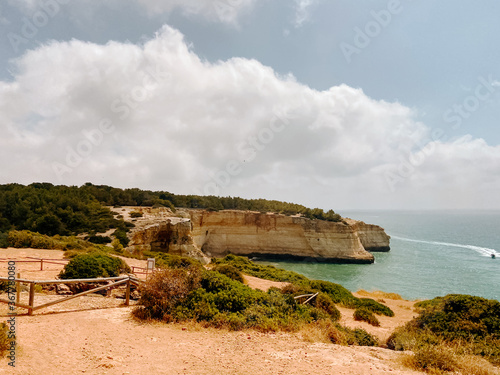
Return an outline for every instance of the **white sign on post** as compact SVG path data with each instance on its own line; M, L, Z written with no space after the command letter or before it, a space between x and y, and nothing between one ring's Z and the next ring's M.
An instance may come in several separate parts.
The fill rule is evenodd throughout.
M148 258L147 261L147 270L149 271L153 271L155 267L155 258Z

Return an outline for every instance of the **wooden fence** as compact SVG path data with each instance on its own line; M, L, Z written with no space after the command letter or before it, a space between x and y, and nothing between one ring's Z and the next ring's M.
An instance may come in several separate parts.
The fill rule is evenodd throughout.
M26 257L26 258L31 260L17 260L17 258L11 258L13 259L5 258L0 258L0 262L7 262L14 261L17 263L40 263L40 271L43 271L44 263L47 264L51 264L66 265L69 261L70 260L62 259L51 259L30 257Z
M0 298L0 302L5 303L23 308L28 309L28 315L32 315L34 311L60 303L88 294L115 287L126 283L125 305L130 305L130 295L131 285L138 286L140 282L144 282L133 276L128 275L126 276L104 278L84 279L44 280L29 280L18 278L20 277L14 279L5 277L0 277L0 280L10 282L16 282L16 300L15 302ZM91 283L101 283L106 282L107 284L89 290L54 301L49 302L41 305L35 306L35 285L60 284ZM29 301L27 305L20 302L20 291L21 283L25 283L30 284L29 293Z

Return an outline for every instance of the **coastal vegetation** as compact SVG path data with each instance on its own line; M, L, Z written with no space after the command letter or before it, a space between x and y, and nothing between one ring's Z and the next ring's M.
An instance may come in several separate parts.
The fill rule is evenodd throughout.
M394 312L386 306L370 298L359 298L354 296L349 290L338 284L321 280L311 280L304 276L295 272L282 269L273 266L258 264L247 259L247 258L230 254L222 259L212 259L212 263L216 265L230 265L237 269L243 273L253 276L274 281L278 281L291 283L291 285L284 290L294 294L303 294L320 292L329 296L333 303L349 308L363 308L377 314L389 316L394 316Z
M300 304L289 291L271 287L267 292L254 289L217 271L204 269L203 267L193 265L186 268L165 268L155 273L141 289L140 306L134 310L134 315L140 319L152 319L167 322L197 321L206 326L235 330L250 328L265 332L282 330L289 331L296 331L310 324L328 327L324 331L331 341L343 344L360 345L377 345L376 339L363 330L351 330L338 324L340 314L329 297L325 294L310 304Z
M489 368L487 361L496 366L500 365L500 302L479 297L455 294L417 303L416 307L420 309L419 316L394 332L387 341L387 345L390 349L399 350L410 350L415 353L407 358L406 364L413 368L440 373L446 371L469 371L471 363L475 363L481 370ZM477 371L469 373L490 373Z
M379 321L373 313L373 312L363 307L359 307L361 308L356 308L353 314L353 316L354 320L359 321L364 321L374 326L380 326L380 322Z
M351 329L338 324L341 315L335 304L346 306L362 305L379 313L391 316L393 312L387 307L373 300L356 298L349 291L337 284L321 281L310 280L302 275L270 266L260 265L241 257L230 255L223 259L213 259L212 269L206 269L199 264L166 254L156 254L152 253L148 256L157 255L157 262L163 261L167 266L153 275L141 289L141 297L133 315L140 319L170 322L196 321L206 326L235 330L250 328L266 332L279 330L296 331L300 329L311 330L320 330L322 335L331 342L347 345L378 345L377 339L362 329ZM270 280L289 282L281 289L271 287L267 292L252 289L244 284L243 273ZM314 296L306 305L300 297L304 295Z
M93 241L108 241L104 239L96 238L95 234L115 229L113 236L119 239L123 246L127 246L127 232L133 225L111 211L109 207L130 206L169 207L174 213L176 208L197 208L211 210L231 209L281 213L288 215L300 214L311 219L318 219L338 222L343 219L332 210L312 209L298 204L262 199L246 199L235 197L200 196L194 195L176 195L168 192L134 189L123 189L88 183L80 187L72 186L53 185L49 183L34 183L29 185L13 184L0 185L0 245L5 245L6 234L12 230L27 230L51 236L58 235L65 236L85 234ZM140 217L140 211L133 211L132 217Z
M104 253L95 251L74 256L64 268L59 275L59 279L79 279L105 277L114 277L118 276L122 273L126 273L130 272L130 268L121 258L110 256Z

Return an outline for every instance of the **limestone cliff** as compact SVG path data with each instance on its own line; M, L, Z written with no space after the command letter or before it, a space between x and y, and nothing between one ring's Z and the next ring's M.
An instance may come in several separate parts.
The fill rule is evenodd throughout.
M164 216L156 222L150 218L145 225L138 225L131 235L130 251L142 251L147 250L162 251L174 254L191 256L205 262L211 257L221 257L231 253L237 255L305 259L330 262L373 263L374 257L366 250L389 250L389 238L380 227L348 219L347 224L308 219L302 217L244 211L228 210L213 212L202 210L185 210L182 218L176 217L165 218Z
M383 228L377 225L367 224L363 222L350 219L343 219L347 222L355 229L365 250L372 252L388 252L390 249L390 236L386 234Z

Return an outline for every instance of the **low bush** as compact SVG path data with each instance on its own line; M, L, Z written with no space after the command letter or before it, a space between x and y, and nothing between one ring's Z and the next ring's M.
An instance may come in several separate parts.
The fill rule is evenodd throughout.
M157 272L142 289L142 296L139 302L140 306L134 311L135 317L162 320L167 322L193 320L200 322L207 326L232 329L251 328L266 332L280 330L297 330L305 324L325 319L330 321L335 312L327 302L326 298L319 307L297 304L292 295L282 293L278 288L271 288L266 292L252 289L238 281L231 279L227 276L218 272L204 269L198 266L185 269L164 269ZM178 298L170 298L174 291Z
M364 330L362 329L351 329L340 325L329 320L322 319L307 325L302 330L302 336L307 340L313 342L321 341L322 342L329 342L340 345L376 346L378 343L377 339Z
M169 267L170 268L188 268L194 266L201 266L201 264L198 260L188 257L179 256L166 253L148 251L144 251L143 254L145 258L155 258L155 263L156 267L161 268Z
M359 321L364 321L374 326L380 326L380 322L379 321L372 312L367 309L363 307L356 309L353 314L354 320Z
M390 316L390 317L394 316L394 312L386 306L372 299L366 298L357 298L348 290L341 285L326 281L320 280L314 280L309 283L310 290L323 292L329 296L333 302L348 308L363 308L369 311L382 315Z
M143 213L140 211L131 211L130 213L130 217L132 218L136 218L143 217Z
M327 294L323 293L319 293L317 297L315 299L314 306L319 309L322 310L327 313L330 317L332 321L336 321L340 320L341 316L340 312L335 305L332 300Z
M238 282L244 283L244 279L242 273L238 269L233 266L226 264L221 264L223 265L218 265L213 268L212 270L218 272L227 276L233 280L240 281Z
M332 302L350 308L355 308L362 307L377 314L389 316L394 316L394 312L386 306L372 299L366 298L357 298L348 290L341 285L326 281L320 280L311 280L300 274L290 271L285 270L272 266L257 264L243 257L230 254L222 259L212 259L212 263L217 266L222 265L230 265L244 273L253 276L274 281L288 282L293 285L283 288L283 293L296 295L301 294L320 292L329 296Z
M200 271L197 267L189 270L181 269L163 269L152 274L146 284L140 287L141 295L139 302L142 306L134 310L134 314L141 319L155 319L170 322L177 319L177 307L187 298L188 294L200 286Z
M0 248L5 248L9 247L8 237L8 233L4 232L0 232Z
M12 230L8 233L7 238L8 247L9 246L16 248L29 248L46 249L69 250L78 250L95 249L97 246L89 242L73 236L62 236L56 235L52 237L25 230L21 231Z
M403 327L395 331L388 339L387 345L390 349L399 350L413 350L420 355L415 357L415 363L423 363L423 357L427 357L430 364L435 356L441 355L443 345L452 350L458 361L464 356L476 355L483 357L495 365L500 365L500 302L472 296L454 294L418 303L417 307L421 310L419 316L409 322Z
M417 349L414 353L412 360L413 368L420 370L437 372L438 371L458 371L458 366L455 354L450 349L445 346L440 345L438 346L425 346Z
M106 236L93 235L88 237L87 240L88 241L95 244L107 244L111 242L112 241L110 237Z
M112 234L116 237L115 238L119 240L123 247L127 247L130 241L127 235L126 230L122 229L116 229L114 233Z
M265 265L260 265L251 261L244 257L229 254L224 259L212 259L212 263L215 265L230 265L234 267L245 274L273 281L290 282L295 284L308 283L309 281L306 277L295 272L284 270L273 266Z
M130 268L128 266L121 258L113 257L101 252L91 252L84 254L79 254L73 257L70 261L64 268L58 276L62 279L79 279L105 277L114 277L119 276L119 273L130 272Z

